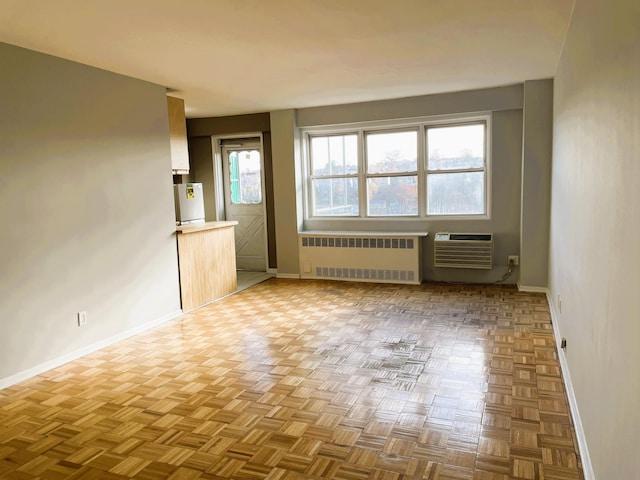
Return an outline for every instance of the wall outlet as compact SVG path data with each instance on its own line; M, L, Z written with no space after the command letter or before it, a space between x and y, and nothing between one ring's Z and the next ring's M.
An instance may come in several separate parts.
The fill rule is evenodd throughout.
M509 256L508 257L508 263L511 263L513 260L513 265L519 265L519 256L515 255L511 255Z
M77 317L78 327L87 325L87 312L85 311L80 311L82 312L78 312Z

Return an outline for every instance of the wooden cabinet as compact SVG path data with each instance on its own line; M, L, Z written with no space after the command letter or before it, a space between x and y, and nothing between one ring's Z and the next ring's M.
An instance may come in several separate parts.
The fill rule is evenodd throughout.
M179 98L167 96L168 113L170 137L172 168L173 174L189 174L189 165L188 146L186 126L186 120L184 106L184 100Z
M237 286L234 231L234 227L239 222L233 221L209 223L177 227L178 255L182 308L185 313L235 291Z

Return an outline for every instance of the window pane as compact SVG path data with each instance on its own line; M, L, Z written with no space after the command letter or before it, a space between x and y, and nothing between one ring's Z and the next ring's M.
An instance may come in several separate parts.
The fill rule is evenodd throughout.
M484 199L484 172L464 172L460 173L428 174L427 179L427 214L432 215L452 215L485 214Z
M485 128L484 124L429 128L427 132L428 152L428 170L480 168L484 168L484 152Z
M374 216L413 215L418 215L417 184L417 176L382 177L369 178L367 184L368 214Z
M367 157L367 173L381 173L414 172L417 170L417 131L409 131L407 132L377 133L370 133L366 135Z
M311 137L311 160L312 168L311 170L313 175L334 175L353 174L357 173L358 154L357 151L357 135L353 134L352 135L315 137Z
M356 178L335 178L333 179L315 179L312 181L313 191L313 216L351 216L359 214L358 203L358 183Z
M231 193L231 200L233 204L258 204L262 202L261 179L261 169L260 152L256 150L248 151L235 151L229 152L229 169Z

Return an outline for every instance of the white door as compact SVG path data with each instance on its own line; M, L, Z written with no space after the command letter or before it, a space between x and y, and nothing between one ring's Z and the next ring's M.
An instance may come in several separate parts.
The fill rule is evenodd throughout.
M226 219L239 222L235 229L236 257L237 270L259 271L263 272L267 270L266 251L263 165L261 147L259 142L248 142L244 141L222 146L222 168Z

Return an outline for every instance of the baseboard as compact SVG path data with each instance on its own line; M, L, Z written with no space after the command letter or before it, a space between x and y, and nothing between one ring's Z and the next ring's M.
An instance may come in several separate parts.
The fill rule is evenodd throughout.
M559 328L558 315L551 297L551 292L547 289L546 293L552 320L552 325L557 345L557 350L564 381L577 439L578 443L585 480L596 480L590 456L587 442L580 415L576 398L571 379L570 372L564 350L560 348L560 343L562 336Z
M523 292L538 293L543 293L547 294L547 297L549 295L549 291L547 287L529 286L523 285L519 282L517 282L517 286L518 290Z
M266 271L266 273L272 274L276 275L277 273L277 268L267 268Z
M50 370L65 364L125 339L160 325L176 318L184 314L180 309L171 313L131 329L127 330L95 343L91 344L69 353L22 371L4 378L0 378L0 389L6 388L29 379Z
M300 275L298 274L276 273L276 278L283 279L300 279Z

